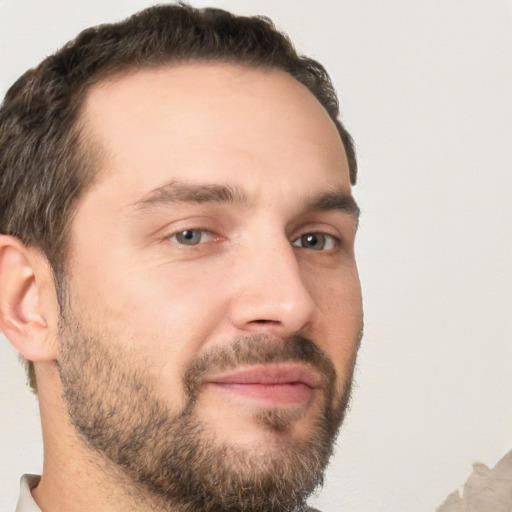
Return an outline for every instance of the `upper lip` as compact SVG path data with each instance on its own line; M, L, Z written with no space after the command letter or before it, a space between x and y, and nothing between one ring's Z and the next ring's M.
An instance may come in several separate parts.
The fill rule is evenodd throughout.
M270 385L300 383L304 384L312 388L317 388L320 384L321 379L317 373L305 366L300 364L287 362L288 363L279 363L260 365L244 366L228 372L213 376L207 379L207 383L220 384L238 384L242 385L259 384L265 384Z

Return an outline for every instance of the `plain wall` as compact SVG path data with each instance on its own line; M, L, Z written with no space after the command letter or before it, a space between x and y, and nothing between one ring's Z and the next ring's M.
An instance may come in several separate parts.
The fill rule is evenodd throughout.
M336 455L328 471L324 489L314 503L325 512L431 511L466 480L475 459L492 466L512 445L512 4L505 0L331 0L216 0L191 2L197 6L215 5L246 14L266 14L289 33L300 49L326 65L340 94L344 121L357 142L361 174L354 193L363 210L357 247L365 306L366 333L359 360L352 408L340 435ZM76 1L0 0L0 96L22 72L91 24L119 19L151 3L141 0ZM14 511L20 474L41 471L42 451L37 402L25 384L24 372L7 340L0 338L0 511Z

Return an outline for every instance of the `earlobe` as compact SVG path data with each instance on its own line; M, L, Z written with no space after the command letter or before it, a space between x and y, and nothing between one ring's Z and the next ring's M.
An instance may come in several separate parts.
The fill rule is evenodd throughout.
M10 236L0 235L0 330L25 359L36 362L50 361L56 358L55 350L48 318L48 311L41 298L41 285L47 278L42 274L42 267L39 260L44 257L32 249L28 249L20 240Z

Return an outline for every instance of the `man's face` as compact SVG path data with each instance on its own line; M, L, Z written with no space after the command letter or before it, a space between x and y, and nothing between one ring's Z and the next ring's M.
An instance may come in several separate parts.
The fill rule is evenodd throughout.
M100 174L83 199L72 222L72 244L59 366L72 421L95 448L109 457L145 488L176 503L190 501L172 482L185 478L194 495L204 494L197 509L222 498L223 508L235 507L232 494L242 486L248 488L244 509L265 509L265 495L274 493L274 503L295 504L314 487L321 476L346 404L361 328L361 294L353 250L357 219L350 189L348 166L338 132L324 109L305 87L283 72L222 65L193 64L142 71L95 85L87 97L84 114L85 132L101 149Z

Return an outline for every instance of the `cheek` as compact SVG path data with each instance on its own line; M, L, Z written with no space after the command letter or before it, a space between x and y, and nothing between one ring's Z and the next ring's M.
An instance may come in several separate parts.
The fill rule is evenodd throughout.
M151 268L142 275L129 274L118 280L116 292L113 297L107 298L111 311L111 316L122 318L133 332L135 338L142 340L148 350L159 352L164 360L180 361L184 366L193 359L222 321L225 315L227 301L225 295L222 280L217 280L213 272L199 272L195 269L184 269L163 265Z
M362 329L362 302L361 289L357 269L353 266L337 273L329 279L316 281L316 300L319 316L316 323L316 330L310 334L331 359L335 366L338 374L342 379L350 372L359 343Z
M120 357L124 355L147 369L158 384L159 393L178 406L179 392L169 396L169 390L181 390L184 371L208 341L214 331L225 316L222 295L222 282L214 282L211 273L185 272L162 265L140 264L138 273L134 267L124 269L112 267L107 271L98 268L80 276L77 272L69 284L73 294L74 309L83 321L104 340L115 346Z

